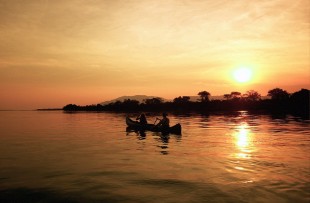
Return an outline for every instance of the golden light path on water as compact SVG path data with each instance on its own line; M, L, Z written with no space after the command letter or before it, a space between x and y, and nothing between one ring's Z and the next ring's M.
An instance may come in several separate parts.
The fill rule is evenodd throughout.
M236 143L237 145L240 149L242 151L250 144L249 142L250 130L247 124L248 123L243 123L237 127L238 130L236 136L236 140L237 138Z
M236 131L234 134L235 145L237 149L237 153L233 156L238 159L251 159L251 153L254 149L252 148L254 148L252 140L253 140L253 135L248 124L246 122L242 122L241 124L236 127ZM246 170L241 166L235 166L234 168L238 170Z

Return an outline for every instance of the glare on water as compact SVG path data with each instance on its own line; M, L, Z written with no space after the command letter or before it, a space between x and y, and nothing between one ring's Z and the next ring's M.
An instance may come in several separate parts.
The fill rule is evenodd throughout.
M265 115L256 115L245 112L236 112L232 114L217 114L209 115L189 114L169 115L171 124L182 123L182 135L163 135L159 133L126 131L125 114L107 113L63 113L62 111L44 112L31 111L27 112L0 112L0 200L39 202L69 201L76 202L194 202L310 202L310 163L308 151L310 147L310 134L309 121L292 116L276 117ZM149 123L152 123L158 114L147 114Z

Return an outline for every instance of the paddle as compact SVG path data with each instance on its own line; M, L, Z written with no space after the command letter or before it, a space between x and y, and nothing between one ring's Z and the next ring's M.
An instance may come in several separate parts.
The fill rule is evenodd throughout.
M154 126L157 121L158 120L162 120L158 118L157 117L154 123Z

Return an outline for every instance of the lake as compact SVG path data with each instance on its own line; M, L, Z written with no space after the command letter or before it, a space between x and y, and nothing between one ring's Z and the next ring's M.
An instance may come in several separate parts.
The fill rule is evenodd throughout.
M80 112L81 113L65 113L61 111L0 111L0 202L139 202L168 202L270 202L310 202L310 122L293 116L275 116L250 114L244 111L228 114L217 114L205 115L193 114L169 115L171 125L180 123L182 127L182 135L172 135L164 136L159 133L149 132L142 133L130 131L126 132L125 114ZM154 122L157 115L151 114L147 116L149 123ZM130 115L133 119L137 114Z

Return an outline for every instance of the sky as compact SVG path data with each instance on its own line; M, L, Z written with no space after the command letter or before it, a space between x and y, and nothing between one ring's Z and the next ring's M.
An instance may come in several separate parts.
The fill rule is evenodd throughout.
M310 0L259 0L216 0L127 0L52 0L0 0L0 109L29 109L62 107L70 103L81 105L94 104L126 95L151 95L171 99L180 96L196 96L198 92L205 90L215 96L237 91L244 93L248 90L258 91L262 95L266 95L269 90L278 87L292 93L303 88L310 89ZM252 78L248 82L239 83L232 77L234 70L244 66L252 71Z

